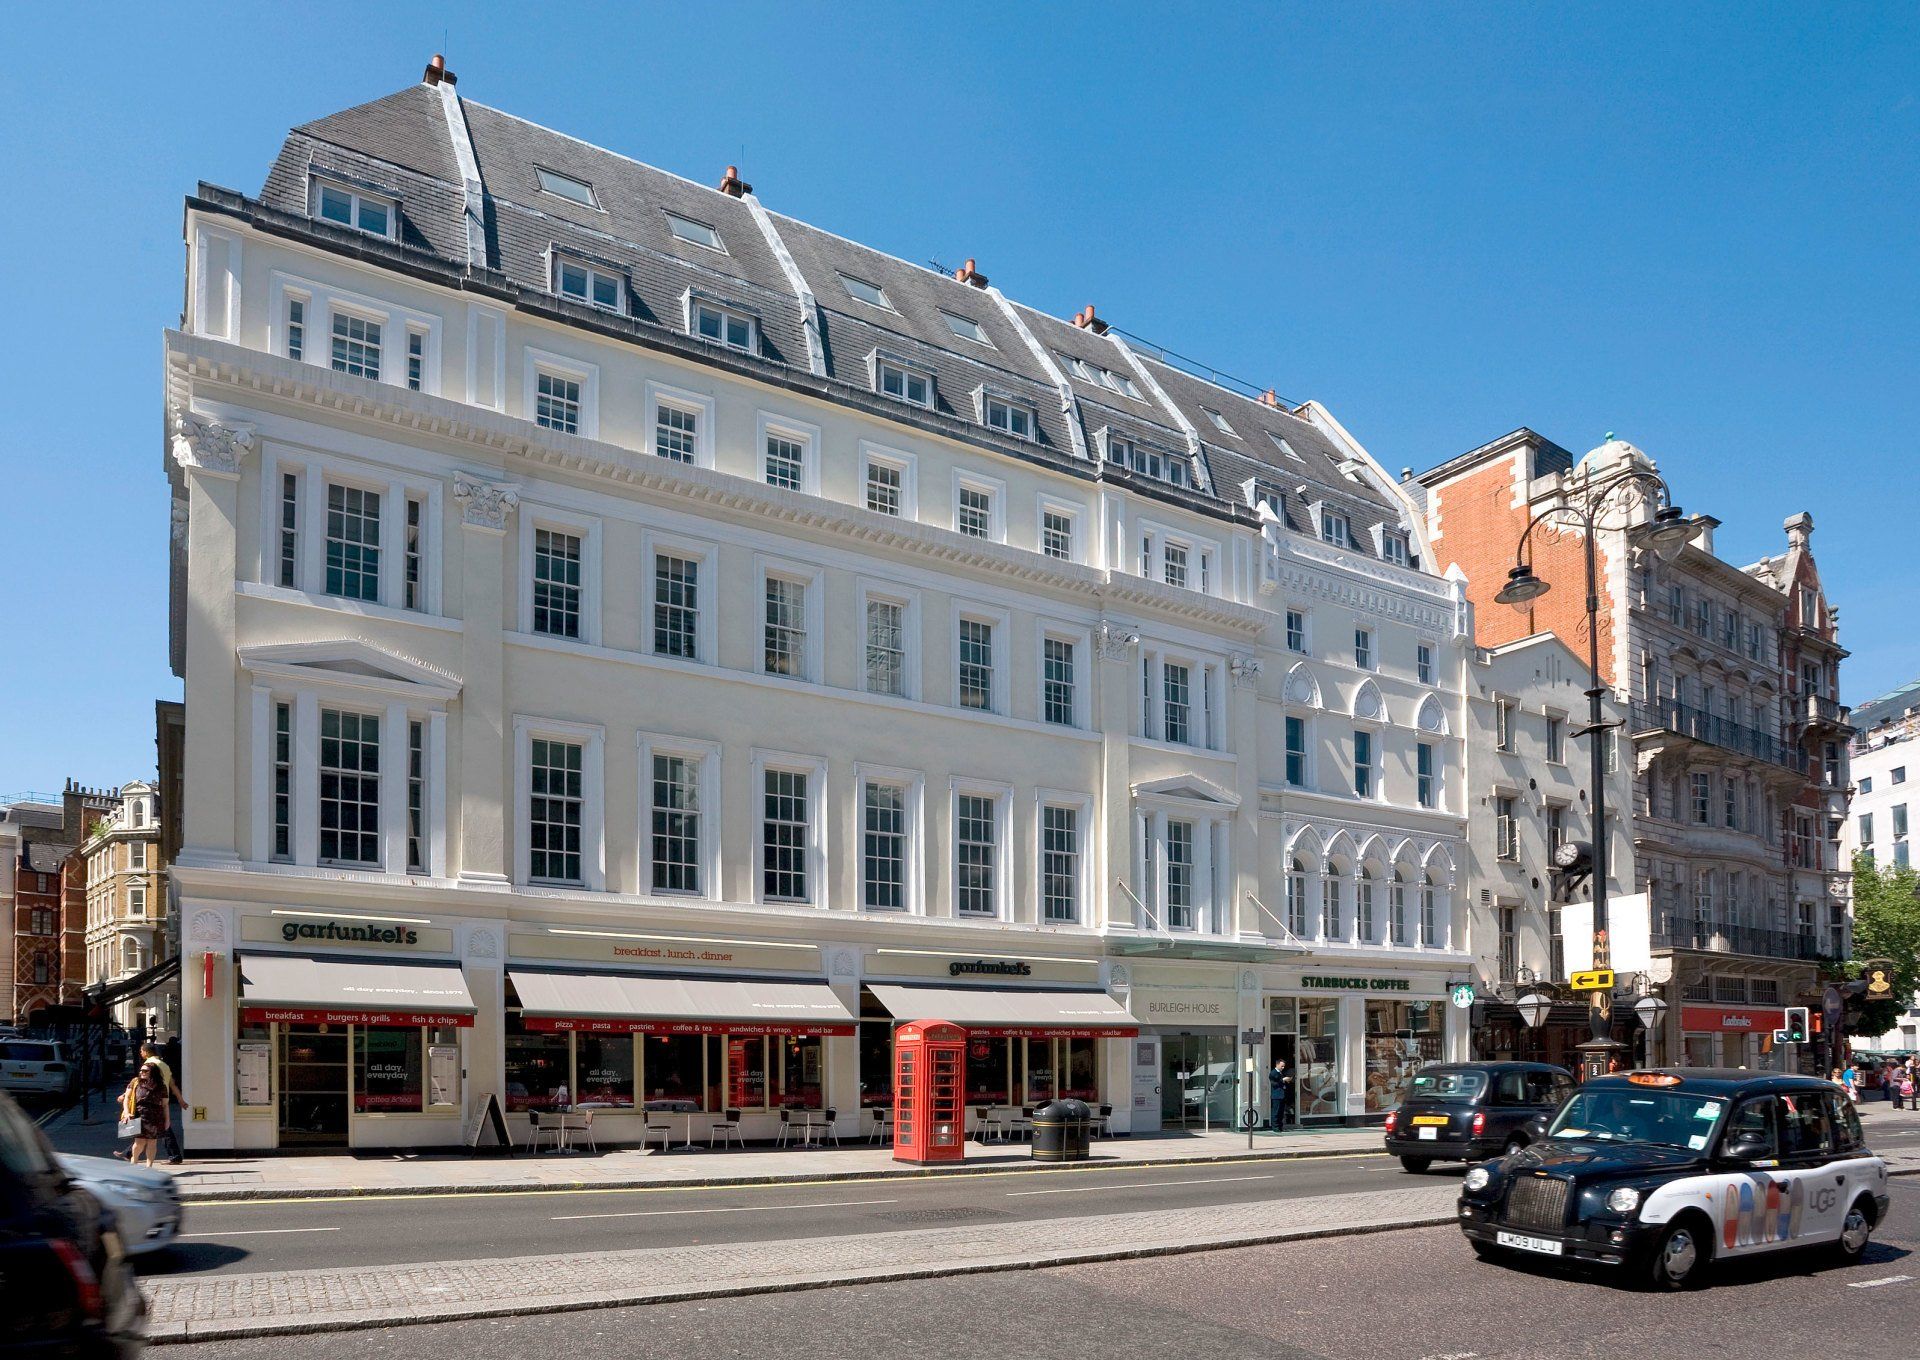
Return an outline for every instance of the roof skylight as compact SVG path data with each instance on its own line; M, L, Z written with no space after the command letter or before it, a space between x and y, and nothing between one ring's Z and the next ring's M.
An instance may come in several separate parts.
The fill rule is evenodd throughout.
M991 344L980 325L972 319L942 312L942 317L955 336L985 345Z
M545 192L593 208L599 206L592 186L586 182L558 172L535 166L540 189Z
M867 281L854 276L840 274L840 279L848 294L854 299L871 306L892 309L883 289Z
M725 248L718 233L712 226L666 212L665 214L670 230L674 236L684 241L724 253Z
M1202 407L1204 412L1219 431L1231 435L1236 433L1221 411L1208 407Z

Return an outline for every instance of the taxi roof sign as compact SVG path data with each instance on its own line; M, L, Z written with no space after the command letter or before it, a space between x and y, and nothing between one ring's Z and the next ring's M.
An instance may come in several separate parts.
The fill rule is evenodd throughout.
M1682 1078L1674 1074L1662 1072L1635 1072L1628 1074L1627 1079L1632 1084L1647 1086L1669 1087L1681 1084Z
M1570 974L1569 985L1573 991L1611 991L1615 987L1616 979L1615 972L1611 969L1598 969Z

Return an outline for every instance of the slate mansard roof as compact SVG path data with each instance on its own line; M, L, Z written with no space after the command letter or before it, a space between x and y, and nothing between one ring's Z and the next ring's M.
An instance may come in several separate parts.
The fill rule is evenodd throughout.
M1064 464L1226 516L1251 518L1245 487L1254 479L1284 494L1288 527L1313 534L1309 502L1324 502L1349 514L1358 548L1370 551L1372 527L1401 524L1405 508L1365 461L1313 420L1191 374L1157 354L999 297L998 293L903 260L761 207L757 199L724 193L422 83L292 129L256 201L203 185L200 205L260 216L269 230L307 235L385 265L517 297L523 305L729 367L744 358L687 336L688 293L748 313L759 326L759 352L743 359L755 374L1028 458ZM309 215L316 176L397 200L397 249ZM552 295L551 260L556 251L620 274L628 283L624 318ZM1171 487L1104 462L1105 433L1195 461L1194 486ZM871 364L876 353L933 375L935 404L928 414L875 392ZM1033 414L1033 437L1025 441L985 426L979 406L982 391L1026 405ZM460 118L481 189L482 259L469 249ZM540 169L589 184L596 202L590 206L542 189ZM717 231L723 251L685 241L669 230L668 213ZM812 299L821 367L817 372L796 275ZM886 306L875 306L848 291L848 277L882 290ZM947 316L973 323L982 340L957 335ZM1074 362L1117 375L1111 387Z

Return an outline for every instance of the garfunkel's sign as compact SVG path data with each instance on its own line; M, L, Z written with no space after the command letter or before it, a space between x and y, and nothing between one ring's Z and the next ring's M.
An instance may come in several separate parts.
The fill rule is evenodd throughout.
M983 975L1027 977L1033 975L1031 965L1024 961L997 959L974 959L970 960L953 960L948 965L948 975L954 977L969 975Z
M280 923L280 936L287 944L303 940L316 940L333 942L413 945L418 943L418 933L406 925L388 926L341 922L329 920L324 922L286 921Z
M1301 979L1301 986L1308 989L1370 991L1411 991L1411 980L1406 978L1380 977L1345 977L1314 975L1304 975Z

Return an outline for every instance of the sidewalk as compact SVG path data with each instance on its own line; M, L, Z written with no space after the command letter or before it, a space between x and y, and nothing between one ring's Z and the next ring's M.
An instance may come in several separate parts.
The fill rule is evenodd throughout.
M344 1155L198 1156L170 1170L185 1202L593 1188L622 1189L742 1183L825 1181L1034 1170L1055 1164L1034 1162L1026 1143L966 1143L964 1163L924 1168L894 1162L890 1148L850 1139L841 1147L781 1149L750 1148L677 1155L626 1147L593 1153L396 1154L370 1150ZM1382 1135L1378 1128L1341 1128L1314 1132L1255 1133L1251 1153L1246 1133L1174 1133L1094 1140L1089 1166L1128 1166L1268 1158L1289 1159L1379 1152ZM51 1121L45 1131L58 1150L104 1157L117 1147L111 1110L84 1124L76 1108Z
M1036 1268L1453 1222L1457 1186L1442 1184L1335 1196L1061 1219L1046 1225L1045 1246L1037 1246L1033 1223L995 1223L836 1237L406 1265L146 1280L151 1339L159 1343L378 1327L509 1314L528 1314L1009 1269Z

